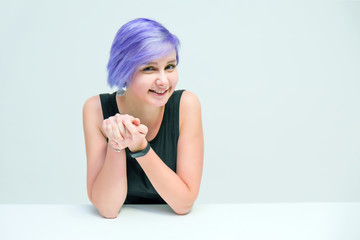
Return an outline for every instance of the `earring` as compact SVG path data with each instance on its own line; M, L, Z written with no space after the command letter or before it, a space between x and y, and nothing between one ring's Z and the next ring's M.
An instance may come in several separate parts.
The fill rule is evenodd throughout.
M120 96L121 96L125 95L126 89L126 83L122 88L117 91L117 95Z

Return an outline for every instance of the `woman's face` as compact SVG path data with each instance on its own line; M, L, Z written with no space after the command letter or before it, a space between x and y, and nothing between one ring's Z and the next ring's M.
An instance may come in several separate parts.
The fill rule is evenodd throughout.
M159 107L164 106L173 92L178 81L178 74L176 64L176 51L174 50L169 54L164 56L158 59L154 59L145 65L140 66L136 71L132 80L128 86L127 92L129 91L142 101L148 104Z

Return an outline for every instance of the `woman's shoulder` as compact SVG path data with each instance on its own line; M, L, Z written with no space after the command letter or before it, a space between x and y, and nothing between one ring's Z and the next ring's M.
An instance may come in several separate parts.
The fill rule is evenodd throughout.
M102 120L102 108L99 94L91 97L86 100L83 106L83 116L84 120L88 118L93 119L98 121Z
M200 101L196 94L186 90L187 91L183 91L180 102L180 130L182 129L182 125L186 122L196 121L200 119L201 119L201 106Z
M200 106L200 101L196 94L187 90L184 90L181 97L180 104L180 109L185 108L185 109L192 108L199 108Z
M96 95L91 97L86 100L83 106L83 110L86 111L92 111L101 109L100 95Z

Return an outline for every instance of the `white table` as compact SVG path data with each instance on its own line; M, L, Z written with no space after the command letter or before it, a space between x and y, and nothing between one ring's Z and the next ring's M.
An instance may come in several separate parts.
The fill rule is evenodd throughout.
M125 205L116 219L106 219L100 216L95 208L91 205L40 205L0 204L0 240L17 239L44 239L48 240L55 239L96 239L100 240L111 239L140 239L144 240L153 239L180 239L184 240L191 239L258 239L265 240L274 239L279 240L283 239L290 240L296 239L309 240L330 240L334 239L343 240L360 240L360 203L276 203L272 204L195 204L192 211L187 215L181 216L175 215L167 205Z

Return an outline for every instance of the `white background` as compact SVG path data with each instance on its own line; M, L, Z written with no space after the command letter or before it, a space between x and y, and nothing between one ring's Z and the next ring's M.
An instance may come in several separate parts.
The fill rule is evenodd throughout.
M88 203L86 192L86 162L82 123L82 106L87 98L100 93L115 91L106 85L106 66L112 41L118 29L126 22L138 17L146 17L159 21L181 40L178 89L187 89L198 95L202 104L205 141L205 155L203 179L198 203L360 201L360 93L360 1L203 1L78 1L71 0L53 1L38 0L26 1L0 1L0 203Z

